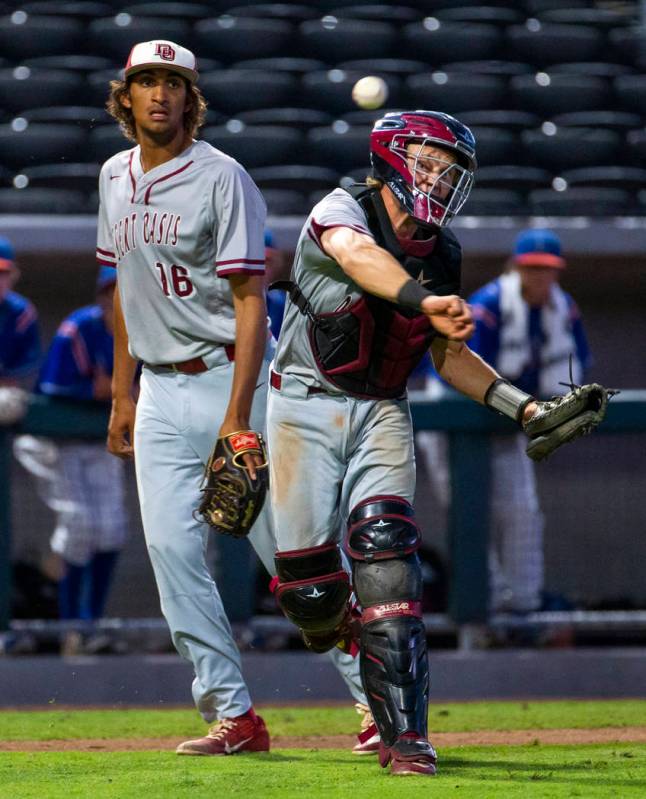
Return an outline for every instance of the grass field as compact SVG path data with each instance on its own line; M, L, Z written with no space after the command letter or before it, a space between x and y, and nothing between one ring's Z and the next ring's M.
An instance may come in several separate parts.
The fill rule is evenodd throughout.
M359 758L350 754L351 738L343 748L321 748L315 738L356 732L358 718L351 707L259 708L279 745L268 754L219 758L177 758L172 751L174 742L202 733L203 727L193 710L65 710L0 712L0 735L5 751L0 751L0 797L8 799L55 799L119 797L218 799L230 796L268 799L290 797L355 797L359 799L387 799L421 794L484 799L491 797L531 797L557 799L564 797L646 797L646 743L611 741L646 727L646 701L619 701L611 702L511 702L432 705L429 716L431 739L447 734L507 731L511 741L518 730L536 731L537 738L529 745L441 746L439 774L434 778L415 777L393 778L370 757ZM604 729L610 743L594 744L542 745L539 731L565 730L577 740ZM144 739L158 739L148 751L109 751L127 741ZM308 748L291 748L305 736ZM33 751L44 744L54 751Z

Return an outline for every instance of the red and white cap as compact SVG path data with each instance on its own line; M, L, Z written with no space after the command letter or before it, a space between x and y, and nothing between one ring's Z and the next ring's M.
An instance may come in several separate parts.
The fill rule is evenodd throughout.
M192 83L196 82L198 78L197 63L195 55L187 49L171 41L165 40L154 40L135 44L131 51L125 67L125 77L127 78L136 73L151 68L165 68L176 72L187 79Z

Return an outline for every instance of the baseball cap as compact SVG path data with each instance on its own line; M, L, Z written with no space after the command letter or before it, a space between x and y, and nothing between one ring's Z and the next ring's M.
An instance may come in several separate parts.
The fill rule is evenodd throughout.
M5 271L11 270L15 265L15 252L9 240L4 237L0 236L0 270Z
M538 266L562 269L567 265L561 254L561 245L559 237L552 231L547 229L528 229L520 233L515 242L513 260L517 265L526 266Z
M197 63L195 55L187 49L171 41L165 40L154 40L135 44L130 53L125 68L125 78L149 68L165 68L178 73L194 84L198 78Z
M117 270L115 267L105 266L101 266L97 275L96 288L97 291L101 291L110 285L116 283L117 279Z

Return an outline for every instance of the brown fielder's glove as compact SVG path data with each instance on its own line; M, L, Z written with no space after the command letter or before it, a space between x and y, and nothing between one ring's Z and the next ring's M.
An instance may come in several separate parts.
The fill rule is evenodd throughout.
M560 446L582 436L589 434L604 418L609 399L618 392L594 383L581 386L572 385L571 391L563 396L554 397L548 401L539 401L537 410L527 423L523 424L523 429L530 439L526 449L527 455L537 462L547 457Z
M196 518L209 524L216 532L241 538L248 535L264 503L269 481L266 449L261 434L246 430L237 432L218 438L206 467L202 490L202 499L196 513ZM256 479L252 479L243 459L245 454L261 456L263 462L261 466L256 466Z

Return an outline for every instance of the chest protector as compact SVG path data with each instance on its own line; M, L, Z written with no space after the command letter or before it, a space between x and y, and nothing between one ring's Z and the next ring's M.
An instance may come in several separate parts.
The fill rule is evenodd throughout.
M302 313L308 317L308 332L310 343L318 368L328 381L350 395L361 398L398 398L404 395L408 378L429 347L436 333L426 316L411 308L399 305L366 293L350 305L333 312L316 314L297 284L291 281L282 281L272 286L289 292L291 299ZM458 294L460 287L461 249L455 237L447 230L438 231L435 248L430 255L421 257L405 254L394 232L378 189L358 184L346 189L361 206L367 218L368 226L378 245L393 255L411 277L419 281L430 291L438 295Z

